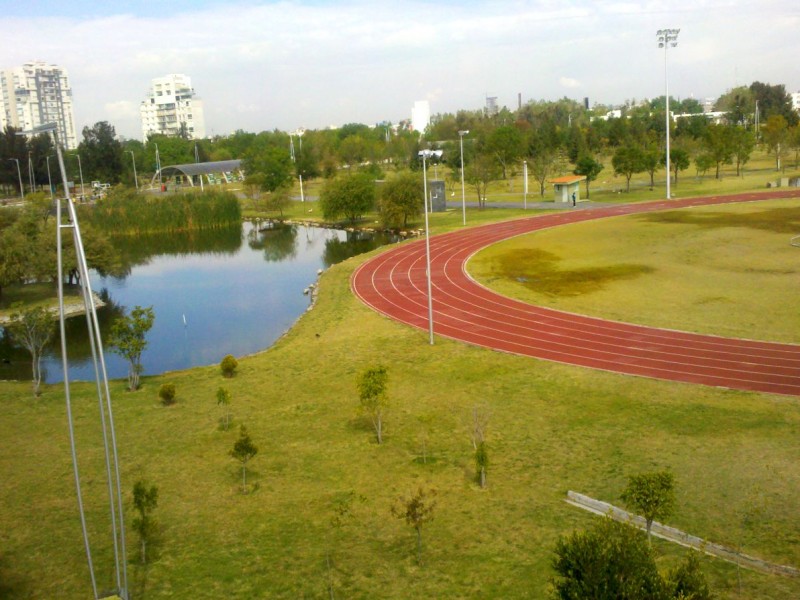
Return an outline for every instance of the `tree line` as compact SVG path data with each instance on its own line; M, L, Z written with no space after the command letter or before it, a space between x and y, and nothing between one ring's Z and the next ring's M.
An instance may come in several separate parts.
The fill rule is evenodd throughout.
M78 154L85 180L134 185L134 164L140 180L149 181L158 166L236 159L242 159L253 182L266 193L282 189L296 179L332 178L342 172L366 171L379 180L386 170L419 169L418 151L432 144L444 150L445 161L460 175L461 157L459 131L464 132L465 176L481 202L487 181L506 179L518 172L524 159L543 195L547 179L566 170L591 171L587 158L600 162L601 158L617 156L615 172L626 177L643 171L653 175L665 162L664 150L666 97L662 96L649 101L630 100L614 114L610 106L596 105L590 109L572 99L529 102L515 111L503 108L493 115L483 110L464 110L434 115L426 132L412 131L407 123L367 125L352 122L336 129L309 130L292 134L276 130L253 133L240 130L229 135L194 141L185 136L152 135L145 143L138 140L120 140L112 124L102 121L84 129L78 150L64 154L68 179L77 183L79 174ZM755 144L760 143L775 157L776 168L780 169L792 149L797 164L800 145L798 115L784 86L757 82L729 90L716 101L713 108L725 115L719 123L712 123L703 113L703 107L696 99L670 100L671 113L685 115L672 121L671 165L674 177L694 163L700 175L712 169L719 178L721 165L736 164L738 170L746 164ZM16 159L25 188L31 180L40 189L48 186L47 156L53 182L59 181L52 143L46 133L28 139L9 126L0 136L0 182L9 197L19 186Z

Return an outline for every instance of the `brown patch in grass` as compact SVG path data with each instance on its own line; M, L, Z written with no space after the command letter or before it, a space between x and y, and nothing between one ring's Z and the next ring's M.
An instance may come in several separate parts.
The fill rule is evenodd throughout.
M618 280L634 278L654 272L653 268L645 265L629 264L619 264L593 268L566 270L557 268L561 258L552 253L537 249L516 249L499 256L497 262L497 271L500 276L515 279L533 291L552 296L577 296L601 290L608 284Z

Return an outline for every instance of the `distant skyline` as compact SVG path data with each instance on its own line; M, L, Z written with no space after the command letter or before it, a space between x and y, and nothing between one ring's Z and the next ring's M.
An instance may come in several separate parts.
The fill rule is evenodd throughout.
M77 129L107 120L126 138L141 138L139 108L152 79L174 73L187 74L204 103L207 135L226 135L237 129L256 132L271 129L322 128L353 122L369 124L407 119L416 100L429 100L432 114L483 108L486 95L498 97L498 105L516 109L518 93L523 101L589 97L590 103L616 104L664 95L664 51L657 48L656 31L663 28L681 28L678 46L668 50L670 95L679 98L717 97L730 88L757 80L772 84L785 84L788 92L800 92L800 4L795 0L676 0L672 2L606 2L538 0L407 2L305 0L280 2L177 0L97 3L93 0L11 2L0 0L4 31L0 43L0 69L38 59L64 67L70 75Z

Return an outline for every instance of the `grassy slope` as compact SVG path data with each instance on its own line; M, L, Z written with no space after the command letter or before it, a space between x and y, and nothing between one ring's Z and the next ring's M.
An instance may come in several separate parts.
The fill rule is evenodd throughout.
M327 597L330 580L338 597L546 597L554 539L593 518L562 502L568 488L617 503L628 473L670 466L679 481L679 505L671 524L717 542L741 546L751 555L800 566L799 527L796 518L799 409L795 399L646 380L547 363L472 348L441 339L430 349L426 334L395 324L365 308L349 293L348 278L362 257L330 269L322 278L318 304L275 348L243 360L238 377L224 381L215 369L199 369L146 379L143 391L126 394L120 381L112 387L126 494L142 475L160 487L160 505L156 512L163 526L157 560L145 571L133 565L135 536L129 532L131 586L137 598L241 597ZM42 399L32 400L28 383L1 383L0 400L5 408L0 426L0 596L82 598L90 594L71 474L62 389L48 386ZM78 384L73 391L85 494L92 531L103 531L104 486L92 386ZM353 380L361 369L378 361L390 367L392 406L387 416L385 445L378 447L367 423L358 414ZM736 569L724 563L706 560L705 566L720 597L781 598L800 596L800 582L743 571L742 594L737 594ZM413 531L390 514L392 503L421 484L438 489L436 518L424 531L424 566L415 565ZM475 486L469 433L470 411L478 403L491 411L489 489L482 491ZM250 464L249 479L258 486L249 496L239 494L240 470L228 455L239 423L246 423L260 451ZM221 432L214 392L222 384L233 392L234 426ZM330 525L336 502L356 492L351 518L338 529ZM168 408L158 405L157 387L166 380L178 384L178 404ZM470 225L523 212L490 210L468 212ZM461 213L456 210L433 218L438 231L460 227ZM110 558L98 535L95 560L108 583ZM665 569L682 551L657 541ZM298 202L292 212L309 214Z
M328 580L333 579L337 597L545 597L552 549L556 537L594 518L563 503L568 488L617 502L628 473L659 467L672 467L679 483L678 511L670 523L710 540L744 547L748 553L784 563L800 565L800 526L795 518L800 411L794 399L638 379L509 356L442 340L429 348L424 333L393 323L362 306L348 291L348 278L361 257L335 267L323 276L318 306L272 349L242 361L238 377L224 381L215 369L207 368L146 379L143 391L124 393L121 381L112 385L126 492L141 475L160 487L158 517L163 525L160 556L147 571L131 567L132 588L147 598L327 597ZM49 386L41 400L32 400L27 383L1 385L0 470L4 483L0 491L0 579L10 597L87 597L88 587L71 478L62 391ZM103 498L91 386L78 385L74 400L91 526L97 531ZM361 368L380 361L389 367L392 405L386 420L386 441L380 448L356 408L354 380ZM415 565L413 531L389 513L393 501L422 484L438 489L436 519L423 530L424 566ZM489 489L482 491L475 486L469 433L469 411L478 403L491 410ZM259 487L247 496L239 493L240 470L228 455L239 423L246 423L260 451L251 463L250 478ZM800 596L800 582L744 572L742 598L777 598ZM736 597L735 567L707 562L714 587L725 597ZM220 432L214 394L221 384L233 393L234 429ZM364 499L353 503L353 517L337 530L330 523L336 501L352 491ZM158 405L157 388L164 380L177 383L179 403L169 408ZM682 551L659 542L665 568ZM104 568L110 563L106 551L95 559ZM430 462L421 463L423 440Z

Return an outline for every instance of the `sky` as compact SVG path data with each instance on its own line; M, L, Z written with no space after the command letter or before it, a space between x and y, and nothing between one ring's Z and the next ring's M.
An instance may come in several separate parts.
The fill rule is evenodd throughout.
M226 135L238 129L255 132L275 129L322 128L356 122L368 124L409 119L414 101L429 100L432 114L483 108L487 96L497 97L498 105L516 109L520 93L523 101L568 98L612 105L664 95L666 80L672 97L716 98L732 87L757 81L786 85L787 92L800 92L800 2L796 0L658 0L652 1L524 0L472 1L298 0L294 1L140 0L133 2L86 0L0 0L0 68L14 67L35 59L58 65L69 71L77 129L107 120L126 138L141 138L139 104L145 99L152 79L173 73L187 74L204 105L207 135ZM665 51L657 46L656 31L665 28L680 28L678 45Z

